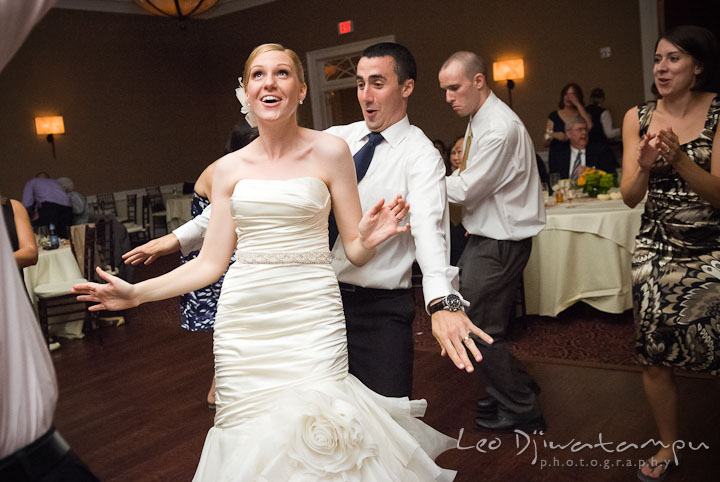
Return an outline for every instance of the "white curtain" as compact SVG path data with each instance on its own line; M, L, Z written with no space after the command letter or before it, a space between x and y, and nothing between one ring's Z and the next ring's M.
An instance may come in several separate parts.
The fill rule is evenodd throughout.
M54 370L47 347L24 289L12 252L3 217L0 210L0 459L31 443L50 428L56 404L58 391ZM55 0L0 0L0 71L5 67L35 24L51 7Z

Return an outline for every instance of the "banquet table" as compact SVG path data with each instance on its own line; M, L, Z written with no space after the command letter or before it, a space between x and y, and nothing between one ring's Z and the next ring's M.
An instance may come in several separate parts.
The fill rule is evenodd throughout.
M598 201L581 200L568 203L562 203L546 208L547 219L545 229L533 238L532 252L524 273L526 313L553 317L576 302L582 301L599 310L610 313L621 313L632 307L632 290L631 263L635 237L639 231L644 204L640 204L632 209L626 206L622 200Z
M191 206L192 196L184 196L178 197L170 198L165 201L166 208L167 224L168 230L171 231L192 219L191 214Z
M33 304L35 304L34 288L42 284L79 279L83 277L74 254L69 246L62 246L54 250L49 250L39 249L38 256L38 261L35 265L27 267L23 269L24 281Z
M32 303L37 309L37 301L34 294L34 288L40 285L62 281L77 280L83 278L82 274L72 250L69 245L53 250L38 249L38 261L35 265L24 268L23 273L25 284ZM50 327L53 335L74 338L82 337L82 321L76 321Z

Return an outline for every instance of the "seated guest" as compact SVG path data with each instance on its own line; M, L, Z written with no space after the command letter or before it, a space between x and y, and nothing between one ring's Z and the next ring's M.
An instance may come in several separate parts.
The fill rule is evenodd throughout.
M48 173L40 172L34 178L27 182L24 188L22 203L31 215L32 225L36 227L54 224L58 235L67 238L68 234L67 228L72 222L72 209L69 197L63 188L54 179L50 179Z
M551 164L569 144L569 141L566 134L566 122L576 117L581 117L585 119L589 128L593 128L593 122L590 115L584 107L583 92L580 86L575 83L569 83L562 88L558 105L558 109L550 113L546 122L545 143L545 147L549 147L548 157Z
M562 178L572 178L574 173L582 166L593 167L609 173L615 173L617 166L616 159L606 142L589 143L589 130L586 120L580 116L569 120L565 123L566 133L569 143L561 149L555 157L550 160L550 173L559 173Z
M464 138L463 136L459 136L451 147L446 164L446 175L449 175L459 168L463 157Z
M87 224L89 216L89 207L86 198L78 192L74 190L74 183L70 178L62 177L56 180L67 193L70 200L73 214L72 225Z
M38 252L35 238L27 211L19 201L0 196L0 202L4 217L5 225L7 230L15 261L20 270L26 267L37 263L38 256Z

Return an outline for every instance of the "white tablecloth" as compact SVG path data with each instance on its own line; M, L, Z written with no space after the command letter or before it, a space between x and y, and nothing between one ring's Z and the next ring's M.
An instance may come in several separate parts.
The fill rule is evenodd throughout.
M23 272L25 283L33 305L37 308L37 301L34 295L34 288L43 284L69 280L76 280L83 277L76 260L70 247L59 247L55 250L39 250L38 261L36 265L24 268ZM62 324L50 326L51 335L61 336L71 338L82 338L83 321L74 321Z
M599 310L612 313L620 313L632 307L631 286L631 263L635 237L639 231L644 204L640 204L633 209L628 208L622 201L592 201L564 203L548 208L546 227L533 240L532 253L524 273L525 293L527 314L554 316L576 302L582 301Z
M191 218L191 206L192 196L184 196L182 197L170 198L165 201L168 231L171 231L190 220Z
M39 250L37 264L32 266L26 267L23 271L25 283L32 302L36 303L34 292L34 288L39 285L62 281L78 279L83 277L76 260L70 247L59 247L54 250Z

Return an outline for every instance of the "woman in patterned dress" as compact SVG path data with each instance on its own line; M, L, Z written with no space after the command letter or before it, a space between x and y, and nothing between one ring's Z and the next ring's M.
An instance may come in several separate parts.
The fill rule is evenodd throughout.
M717 40L710 31L697 26L679 26L661 36L656 45L653 89L659 99L631 109L626 114L623 126L623 176L621 190L626 204L632 208L648 195L633 258L633 307L636 326L636 351L643 370L643 383L663 445L637 472L639 480L660 480L677 461L673 443L678 440L677 391L674 375L675 368L720 375L720 136L718 129L720 110L718 59L720 55Z

